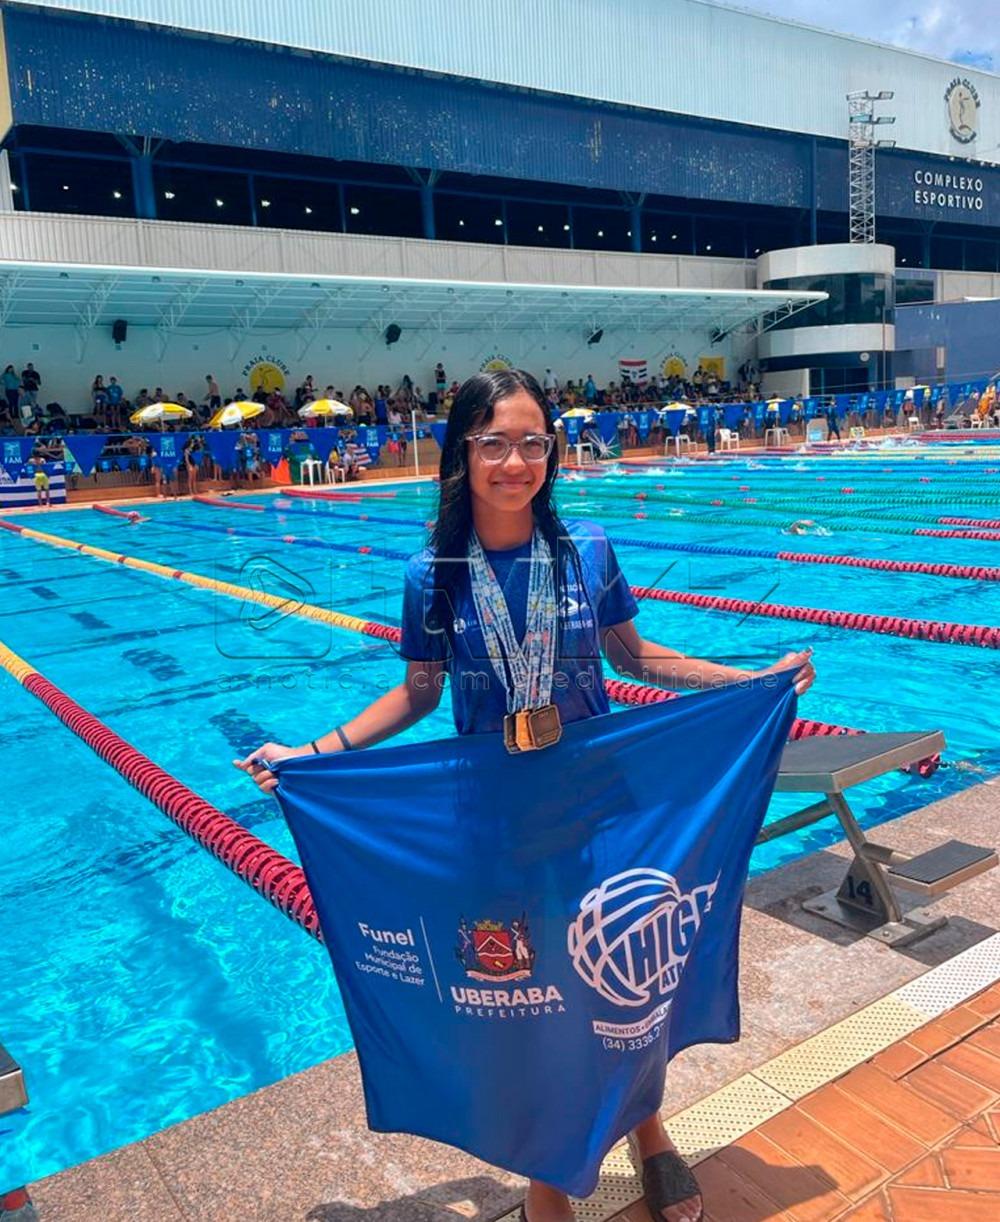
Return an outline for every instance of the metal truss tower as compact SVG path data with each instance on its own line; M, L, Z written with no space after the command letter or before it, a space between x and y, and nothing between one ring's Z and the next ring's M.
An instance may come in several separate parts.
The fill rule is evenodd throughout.
M847 95L849 113L849 242L854 243L875 243L875 153L877 148L891 148L896 141L876 139L874 127L895 123L895 116L874 116L874 103L889 100L895 95L890 91L856 91Z

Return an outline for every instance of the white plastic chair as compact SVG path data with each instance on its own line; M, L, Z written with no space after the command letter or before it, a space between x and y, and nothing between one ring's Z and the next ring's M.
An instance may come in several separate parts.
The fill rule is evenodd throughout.
M765 430L764 439L764 444L765 448L772 444L775 446L779 446L789 439L789 433L787 429L779 426L775 426ZM774 440L773 443L769 443L768 438L773 436Z
M675 436L667 435L664 445L664 454L668 455L671 443L675 443L677 456L680 457L683 447L690 447L690 437L683 433L679 433Z
M726 428L720 428L718 434L719 442L718 447L720 450L739 449L741 440L737 432Z

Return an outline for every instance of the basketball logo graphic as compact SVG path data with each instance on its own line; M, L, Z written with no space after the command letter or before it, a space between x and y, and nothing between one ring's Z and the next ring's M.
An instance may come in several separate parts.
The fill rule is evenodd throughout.
M673 875L651 868L635 868L613 876L588 893L580 903L580 912L568 931L568 951L577 974L609 1002L621 1007L638 1007L648 1003L656 992L662 996L673 992L705 914L709 912L718 880L684 894Z

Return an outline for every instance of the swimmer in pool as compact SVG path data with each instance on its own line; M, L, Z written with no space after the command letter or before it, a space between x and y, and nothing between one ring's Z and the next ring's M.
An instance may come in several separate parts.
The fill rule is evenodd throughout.
M808 535L829 536L832 532L810 519L801 519L792 523L783 533L798 535Z

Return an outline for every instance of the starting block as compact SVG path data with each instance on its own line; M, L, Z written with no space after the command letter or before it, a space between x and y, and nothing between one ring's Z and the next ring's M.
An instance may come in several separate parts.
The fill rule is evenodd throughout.
M947 919L919 905L1000 864L996 850L951 839L921 854L911 855L868 841L845 798L845 789L940 752L946 744L942 733L936 731L807 737L785 745L775 788L776 792L804 792L824 794L822 800L763 828L757 842L762 844L833 814L837 817L855 856L838 888L803 902L803 909L893 947L903 947L946 925Z

